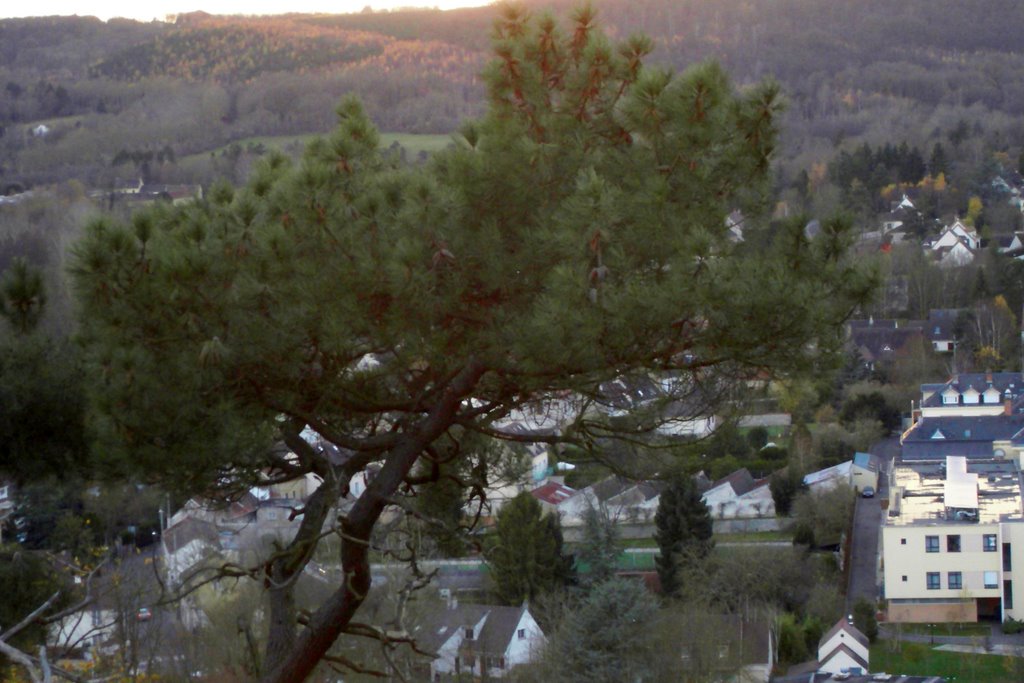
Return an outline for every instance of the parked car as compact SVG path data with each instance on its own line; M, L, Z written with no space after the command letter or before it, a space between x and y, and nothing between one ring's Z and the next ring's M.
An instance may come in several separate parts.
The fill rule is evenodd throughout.
M875 495L875 489L871 486L866 486L862 489L861 496L864 498L873 498Z
M137 621L147 621L151 620L153 616L152 612L149 608L144 607L137 609L136 618Z

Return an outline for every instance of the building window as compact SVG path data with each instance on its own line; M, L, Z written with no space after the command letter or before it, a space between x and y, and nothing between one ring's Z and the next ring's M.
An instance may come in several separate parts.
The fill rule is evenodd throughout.
M518 639L522 640L526 638L526 633L525 629L518 629L517 634Z
M960 535L947 535L947 552L955 552L957 553L961 551L961 539Z
M1011 543L1002 543L1002 557L1003 571L1007 572L1012 571L1011 548Z
M926 552L933 553L939 552L939 536L925 536L926 546Z
M1003 585L1003 609L1013 609L1013 597L1012 580L1004 580Z
M984 534L983 537L983 548L985 552L996 552L997 548L997 538L995 534Z
M947 583L949 589L960 589L963 587L962 582L962 572L948 572L947 577Z
M984 587L987 589L994 589L998 588L998 573L995 571L984 571Z
M465 636L464 636L466 640L473 640L474 638L474 631L472 627L467 627L465 630Z
M927 589L931 590L935 590L940 589L940 572L929 572L926 574L927 584Z
M901 538L901 545L906 545L907 541L907 539L905 538Z
M902 582L907 582L908 578L907 575L903 575L902 578Z

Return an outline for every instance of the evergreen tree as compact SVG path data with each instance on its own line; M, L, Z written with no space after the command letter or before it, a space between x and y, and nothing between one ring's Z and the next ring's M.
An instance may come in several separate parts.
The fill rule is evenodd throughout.
M567 560L562 553L562 536L557 516L543 513L540 503L529 493L523 492L504 505L498 514L494 542L486 555L498 597L506 604L517 605L563 588L568 579Z
M654 558L663 593L667 595L675 595L680 587L680 570L706 557L713 546L713 526L711 516L693 480L689 477L677 476L670 481L666 489L661 493L655 519L655 538L661 552Z
M25 260L19 257L14 259L9 268L0 280L0 315L17 334L25 335L34 330L42 317L46 301L46 295L41 272L29 266Z
M554 636L546 656L551 663L552 672L544 679L564 681L588 680L597 683L650 680L652 664L649 650L653 620L657 612L657 602L641 582L617 578L597 585L578 608L569 613L566 620Z
M615 519L611 517L605 507L590 505L583 511L583 536L577 555L579 561L587 565L586 584L591 585L599 584L613 577L617 568L617 559L620 552L618 543L619 535Z
M96 449L110 464L180 492L231 497L270 477L277 482L317 475L320 487L305 501L296 533L262 569L268 593L268 640L262 669L267 682L303 681L347 628L370 591L370 539L385 508L437 481L444 457L458 458L484 482L493 464L486 449L463 448L442 456L441 444L463 444L467 431L502 440L536 440L495 428L500 418L550 397L598 395L601 384L631 372L672 372L680 393L692 398L696 385L724 387L767 369L779 377L818 371L842 344L842 322L872 292L874 275L846 255L852 236L840 223L827 223L813 240L792 224L750 246L728 241L724 219L734 207L754 216L763 205L776 138L777 87L770 83L735 94L721 67L705 63L679 76L642 65L653 44L639 37L615 46L598 30L592 8L579 9L565 32L549 16L532 20L520 9L504 8L495 28L496 58L488 68L490 113L463 128L452 147L419 168L398 167L378 148L379 137L358 102L345 100L333 135L310 143L296 168L282 155L266 155L243 189L217 186L201 202L137 212L126 226L101 218L88 227L72 266L89 366ZM375 470L366 490L338 522L344 579L300 625L293 588L352 478ZM595 430L587 423L558 438L593 444Z

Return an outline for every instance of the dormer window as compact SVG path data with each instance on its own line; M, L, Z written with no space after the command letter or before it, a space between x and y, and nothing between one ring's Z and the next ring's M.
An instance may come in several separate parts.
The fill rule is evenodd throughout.
M964 404L975 404L979 403L980 395L978 391L972 388L970 388L963 393L963 400Z
M474 640L474 631L473 627L467 627L465 630L465 639L468 640Z
M942 393L942 399L944 405L957 405L959 402L959 393L954 389L950 389Z
M944 434L940 430L936 429L936 431L932 434L931 439L944 439L946 438Z

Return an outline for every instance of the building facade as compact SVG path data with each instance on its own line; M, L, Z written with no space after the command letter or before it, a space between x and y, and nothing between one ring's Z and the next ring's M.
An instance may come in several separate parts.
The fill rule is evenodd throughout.
M882 527L884 595L888 606L889 622L970 622L983 618L1024 619L1024 596L1015 600L1014 589L1024 581L1024 510L1022 506L1022 480L1019 466L1012 460L969 460L962 456L948 456L943 463L900 463L891 472L888 512Z

